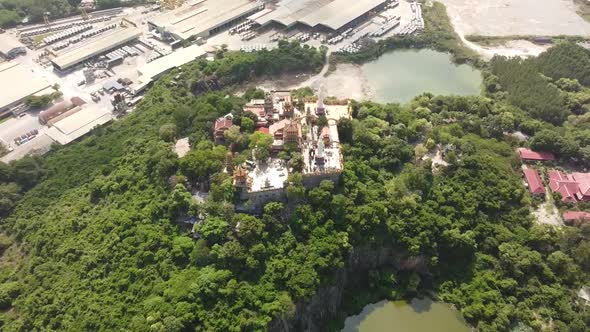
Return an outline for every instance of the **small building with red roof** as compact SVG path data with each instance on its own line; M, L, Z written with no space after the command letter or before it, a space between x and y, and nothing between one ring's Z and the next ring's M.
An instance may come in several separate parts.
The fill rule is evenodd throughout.
M267 134L271 133L270 132L269 128L267 127L261 127L257 129L257 131Z
M576 224L585 223L590 221L590 213L582 211L567 211L563 213L563 218L566 224Z
M529 191L534 195L541 195L545 194L546 191L541 179L541 178L537 170L530 168L528 168L523 170L525 178Z
M556 170L550 170L549 172L548 170L549 182L549 186L553 191L557 191L559 189L561 181L562 182L571 182L571 181L566 174L560 171Z
M548 172L549 180L549 186L553 192L559 192L562 196L562 202L590 201L590 173L582 173L576 172L569 174L556 170L551 170Z
M571 174L571 176L575 182L577 182L579 186L579 190L576 194L577 199L581 201L590 201L590 173L581 173L575 172Z
M224 141L224 135L225 131L229 129L233 124L232 119L228 116L224 116L226 117L222 117L218 118L215 122L214 129L214 136L216 143L219 143Z
M537 152L530 149L524 148L519 148L518 151L519 155L522 160L531 161L552 161L556 159L554 154L550 152Z

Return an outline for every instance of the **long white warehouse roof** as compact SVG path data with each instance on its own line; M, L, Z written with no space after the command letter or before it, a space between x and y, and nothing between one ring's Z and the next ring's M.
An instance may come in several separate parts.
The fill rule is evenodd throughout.
M35 94L50 87L51 85L39 75L35 75L31 70L15 62L7 62L0 64L0 82L2 82L2 90L0 93L0 109L18 102L27 97Z
M7 54L12 50L16 48L25 47L22 43L19 42L16 38L12 36L7 33L4 33L0 34L0 53Z
M82 45L78 48L73 50L67 50L57 57L52 60L53 64L63 70L76 65L82 62L119 46L137 38L142 34L141 30L134 28L126 28L94 40L87 44Z
M301 23L313 27L321 25L337 30L378 6L386 2L386 0L286 0L278 4L278 8L270 13L252 18L255 22L261 25L265 25L273 21L289 27L296 23Z
M309 15L303 18L300 22L313 27L321 24L332 29L337 30L356 19L384 3L387 0L356 0L352 1L348 0L334 0L334 1Z
M280 2L277 9L263 16L252 18L255 22L261 25L264 25L273 21L278 22L288 27L296 23L306 16L320 9L324 6L332 2L334 0L285 0L287 1Z
M139 71L141 75L140 81L148 79L150 80L173 68L181 66L206 54L202 47L198 45L192 45L186 48L180 49L168 55L155 60L147 64L141 69Z
M193 2L157 16L150 20L149 23L160 28L165 29L183 39L187 39L193 36L206 32L247 13L253 12L257 8L261 8L261 3L253 0L195 0Z

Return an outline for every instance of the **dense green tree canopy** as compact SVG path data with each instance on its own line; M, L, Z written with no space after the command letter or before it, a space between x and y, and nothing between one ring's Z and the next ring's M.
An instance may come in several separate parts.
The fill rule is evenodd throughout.
M587 116L559 108L553 103L537 109L534 86L554 96L579 93L545 78L526 61L496 58L491 65L495 88L486 87L487 96L419 96L406 105L352 102L354 119L340 122L345 168L337 184L326 180L314 188L304 188L302 174L292 171L287 182L287 201L267 204L259 215L237 214L231 178L222 171L229 147L213 144L212 126L217 117L231 113L243 123L240 107L247 101L223 91L193 94L212 75L229 85L263 74L317 69L325 57L321 51L283 42L277 50L247 54L227 53L214 62L196 61L160 79L130 115L69 146L53 150L45 157L28 157L10 165L0 165L0 201L1 227L12 239L0 236L3 261L18 257L17 263L0 267L0 317L4 331L193 331L261 331L279 317L291 323L299 307L311 299L321 286L333 285L354 248L392 249L400 258L399 266L354 273L354 290L346 290L343 311L379 298L400 298L434 290L442 300L455 304L467 321L481 331L507 331L517 325L539 330L551 323L555 331L582 331L590 324L590 314L575 301L575 292L588 279L590 271L590 227L563 227L559 230L534 223L530 213L534 201L522 183L520 166L514 151L518 143L503 134L516 128L534 134L531 143L553 149L565 158L576 156L590 144ZM256 131L245 144L233 143L238 158L270 144L269 137ZM189 136L192 150L181 159L172 151L172 125L178 137ZM420 145L430 152L440 148L447 166L414 155ZM235 128L227 138L237 141L246 133ZM300 157L294 152L291 167L300 169ZM170 89L172 76L181 84ZM196 222L193 234L185 222Z

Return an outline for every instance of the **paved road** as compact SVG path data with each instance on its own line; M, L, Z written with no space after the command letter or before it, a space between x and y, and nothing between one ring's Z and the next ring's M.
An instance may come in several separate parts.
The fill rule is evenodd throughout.
M14 138L22 135L34 129L41 130L43 126L39 123L37 117L27 113L24 117L20 118L12 118L0 124L0 138L7 143L12 145L14 148Z

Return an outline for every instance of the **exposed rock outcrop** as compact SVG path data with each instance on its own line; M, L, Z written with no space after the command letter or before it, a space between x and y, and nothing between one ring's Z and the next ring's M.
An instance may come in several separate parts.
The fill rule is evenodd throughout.
M401 270L409 270L426 273L426 265L423 258L409 255L391 247L376 248L364 247L356 247L348 255L345 267L336 271L333 285L321 286L316 293L309 301L297 303L294 317L289 320L279 317L275 318L269 326L269 331L274 332L306 331L313 332L320 331L321 322L333 317L338 313L342 300L344 290L355 274L365 272L372 269L391 267Z

